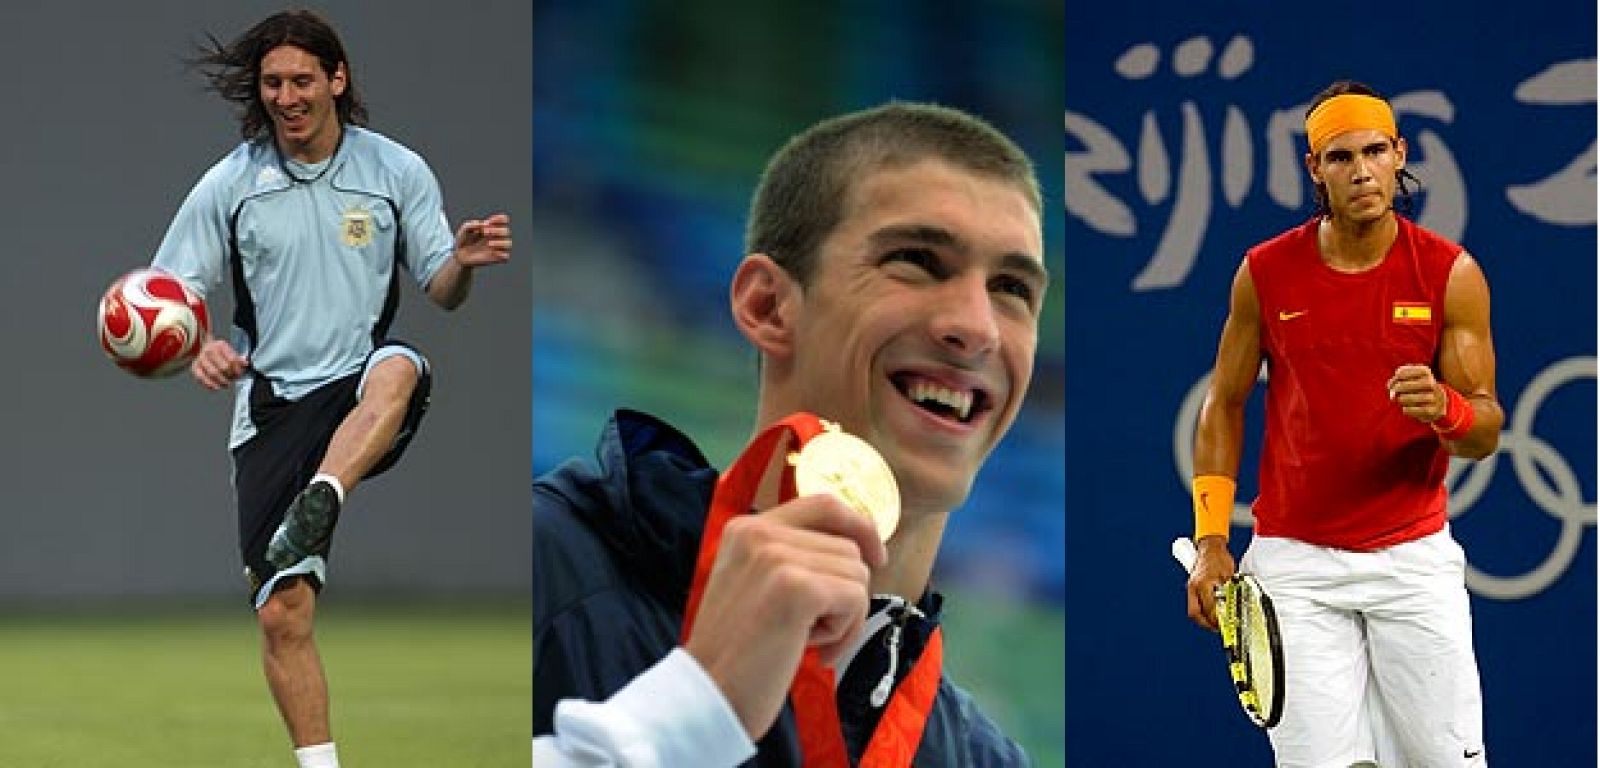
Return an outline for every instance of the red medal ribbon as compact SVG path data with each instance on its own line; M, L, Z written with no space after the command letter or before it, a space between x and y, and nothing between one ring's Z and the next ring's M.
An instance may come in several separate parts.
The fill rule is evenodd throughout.
M755 492L772 459L773 453L783 439L793 434L797 448L824 430L819 417L803 412L791 415L762 431L718 481L705 525L683 623L681 641L686 643L717 553L722 531L729 520L750 510ZM911 764L933 705L942 669L942 633L936 627L919 659L895 691L861 760L861 768L903 768ZM809 768L851 768L842 734L835 697L835 674L833 668L823 664L815 648L807 648L790 689L790 699L796 713L804 764ZM780 504L795 498L793 469L784 461L780 492Z

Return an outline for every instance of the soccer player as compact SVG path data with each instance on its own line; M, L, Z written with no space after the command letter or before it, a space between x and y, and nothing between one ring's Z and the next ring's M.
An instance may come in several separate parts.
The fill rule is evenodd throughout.
M243 142L202 177L185 199L154 257L154 265L176 274L204 296L228 283L236 306L231 340L209 339L190 368L206 390L235 389L230 447L239 523L239 545L262 633L264 674L303 767L338 765L329 725L327 686L312 634L316 597L324 583L332 533L345 499L360 481L391 468L415 433L428 404L431 369L420 351L386 336L397 305L401 269L410 273L433 301L451 310L467 299L474 269L507 261L511 246L509 217L501 214L462 223L452 237L437 182L420 156L364 126L367 117L343 45L333 27L313 12L274 13L225 46L213 38L196 63L217 93L239 107Z
M725 529L689 637L679 637L717 473L687 438L660 419L620 410L602 431L597 463L574 459L534 483L534 725L536 762L625 754L638 765L801 765L804 710L784 700L806 647L816 648L838 673L838 686L809 701L837 720L851 761L888 752L896 765L1017 765L1026 759L938 666L941 599L929 579L948 516L966 497L980 465L1011 424L1028 389L1047 274L1042 263L1041 202L1031 163L1012 142L972 115L929 105L897 103L820 122L794 138L773 157L753 197L744 256L730 282L733 323L760 354L759 393L753 416L757 434L795 412L811 412L868 441L886 460L900 488L903 518L885 547L861 515L826 493L780 502L771 478L752 504L761 514L735 516Z
M1236 571L1226 540L1242 443L1245 403L1264 359L1269 373L1254 536L1240 565L1260 580L1278 610L1286 673L1283 719L1269 733L1279 766L1343 766L1375 758L1382 765L1479 766L1486 764L1463 554L1447 526L1445 475L1451 455L1477 460L1494 452L1504 416L1495 394L1489 291L1479 264L1462 248L1396 214L1393 203L1404 185L1407 150L1389 103L1365 85L1340 80L1316 96L1305 122L1310 149L1304 161L1317 190L1318 212L1311 220L1251 249L1237 271L1207 396L1200 414L1195 449L1194 503L1199 559L1187 586L1189 616L1204 627L1216 629L1212 590Z

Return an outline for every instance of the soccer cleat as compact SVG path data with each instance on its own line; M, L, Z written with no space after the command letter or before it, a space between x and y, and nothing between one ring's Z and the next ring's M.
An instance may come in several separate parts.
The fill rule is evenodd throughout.
M296 497L286 512L283 521L272 536L265 554L266 560L279 570L286 569L309 557L326 555L338 517L340 505L335 489L328 482L318 481L311 484Z

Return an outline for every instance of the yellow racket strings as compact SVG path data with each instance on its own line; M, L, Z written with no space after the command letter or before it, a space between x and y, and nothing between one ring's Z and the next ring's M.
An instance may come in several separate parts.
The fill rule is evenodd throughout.
M1270 655L1263 654L1261 642L1266 636L1265 623L1259 614L1259 604L1248 585L1238 578L1226 583L1223 590L1223 599L1218 614L1219 628L1228 659L1230 676L1235 686L1241 705L1254 721L1261 722L1265 716L1260 688L1261 676L1256 673L1255 666L1264 663L1270 664Z
M1248 681L1252 696L1255 700L1255 712L1262 718L1268 717L1267 702L1273 701L1277 681L1275 675L1272 639L1265 611L1262 595L1251 585L1242 590L1245 594L1242 600L1243 622L1241 637L1245 645Z

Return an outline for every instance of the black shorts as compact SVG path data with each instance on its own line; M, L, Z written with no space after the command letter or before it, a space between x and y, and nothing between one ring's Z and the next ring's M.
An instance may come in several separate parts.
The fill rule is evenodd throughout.
M274 395L268 379L255 373L248 408L256 434L232 451L234 487L238 514L238 542L252 596L277 572L263 557L272 536L281 523L290 503L315 475L337 428L358 403L357 392L363 375L380 349L400 346L420 356L412 346L391 339L372 352L359 372L331 381L294 402ZM391 448L367 474L367 479L381 474L396 463L415 434L428 407L431 387L431 369L425 359L400 429ZM316 576L308 573L307 580L319 591L323 585Z

